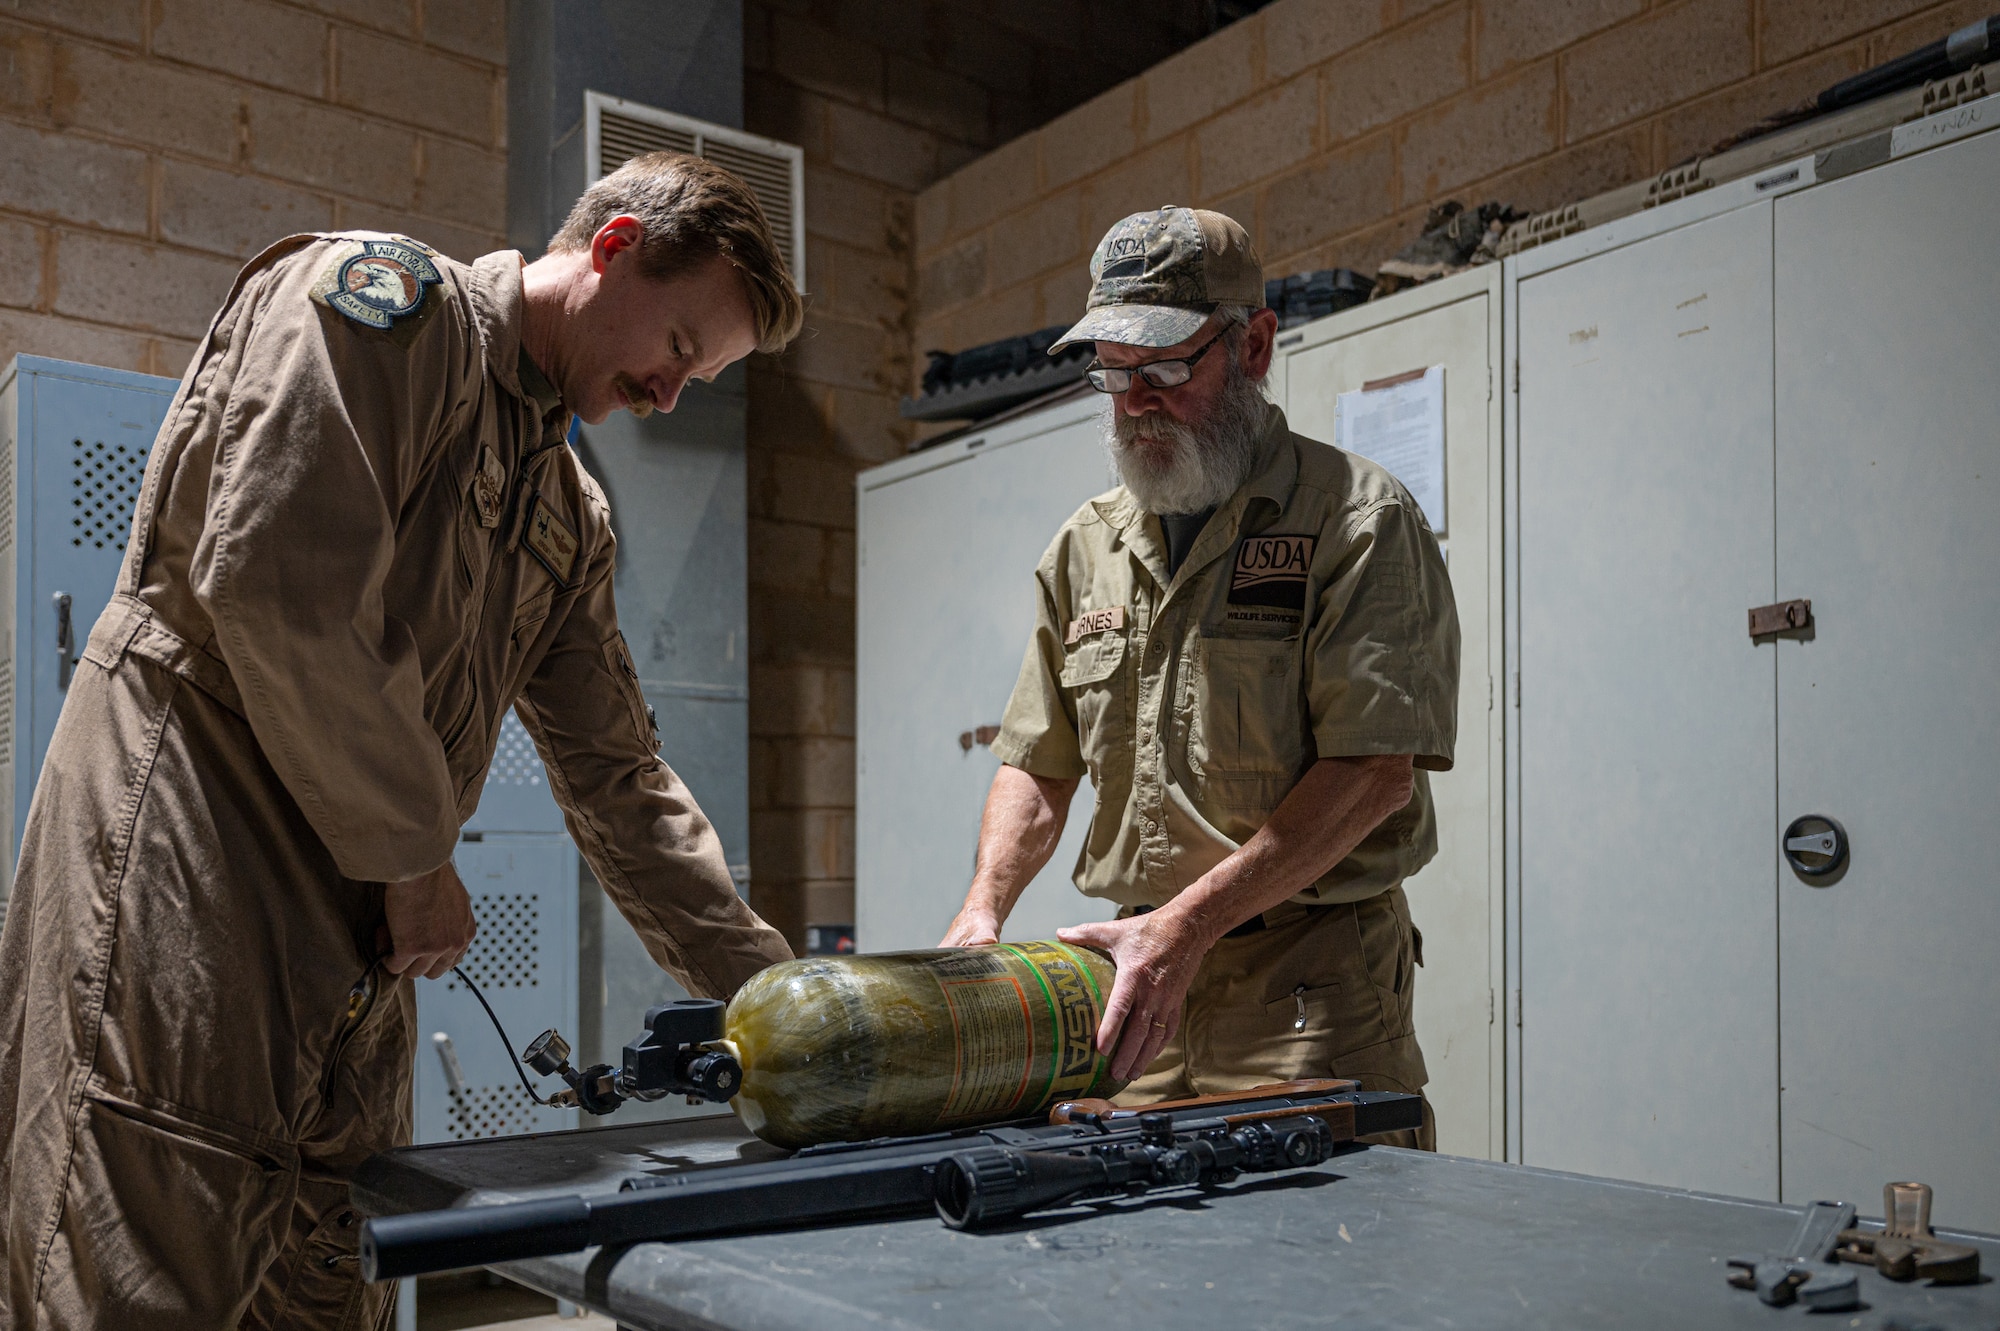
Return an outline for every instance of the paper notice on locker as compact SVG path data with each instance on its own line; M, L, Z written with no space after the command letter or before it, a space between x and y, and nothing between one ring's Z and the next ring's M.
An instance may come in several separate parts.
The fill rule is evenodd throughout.
M1413 494L1437 536L1446 534L1445 438L1444 431L1444 366L1439 365L1367 383L1360 389L1340 393L1335 401L1335 446L1370 459L1387 469Z

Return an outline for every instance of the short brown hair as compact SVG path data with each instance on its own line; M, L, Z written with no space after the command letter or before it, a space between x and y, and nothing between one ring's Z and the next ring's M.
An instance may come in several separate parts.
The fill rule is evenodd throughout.
M755 322L758 351L778 353L801 331L805 307L764 213L750 188L738 176L702 158L673 151L657 151L636 156L586 189L547 248L553 253L587 250L599 228L618 216L628 215L640 221L643 232L639 247L640 272L653 280L666 280L719 254L740 272Z

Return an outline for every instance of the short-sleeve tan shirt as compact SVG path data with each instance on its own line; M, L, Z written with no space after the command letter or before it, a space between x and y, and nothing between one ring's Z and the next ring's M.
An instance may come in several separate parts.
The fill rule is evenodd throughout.
M1400 883L1435 855L1436 837L1427 770L1449 770L1454 753L1459 638L1455 606L1441 550L1414 499L1386 470L1364 459L1289 432L1282 412L1271 407L1255 475L1213 515L1175 576L1168 578L1161 524L1120 487L1085 504L1062 527L1037 567L1038 621L993 750L1006 763L1047 778L1090 777L1098 803L1074 877L1081 891L1129 905L1162 905L1248 841L1316 759L1411 753L1417 770L1413 799L1294 901L1320 905L1364 899Z

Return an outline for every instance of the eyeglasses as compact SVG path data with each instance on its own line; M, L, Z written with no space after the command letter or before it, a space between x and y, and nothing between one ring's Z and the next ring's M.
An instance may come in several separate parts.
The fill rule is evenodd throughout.
M1148 384L1157 389L1173 388L1188 382L1192 375L1194 364L1230 330L1223 328L1186 358L1154 361L1130 368L1105 367L1094 361L1085 371L1093 388L1102 393L1117 394L1129 390L1135 375L1143 377Z

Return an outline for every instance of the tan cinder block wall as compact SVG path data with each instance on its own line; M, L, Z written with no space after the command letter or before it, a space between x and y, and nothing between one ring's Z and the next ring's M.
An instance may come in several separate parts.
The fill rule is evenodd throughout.
M749 394L752 903L799 947L807 926L854 920L855 472L905 452L911 433L895 409L911 377L911 293L917 193L935 181L1180 48L1207 27L1201 0L745 0L746 128L804 148L809 310L806 333L783 359L753 358Z
M1078 317L1087 287L1087 256L1109 225L1126 214L1172 202L1217 208L1250 229L1271 276L1338 265L1371 271L1416 234L1428 205L1454 196L1469 204L1494 199L1537 211L1652 175L1846 76L1939 37L1993 11L1989 0L1455 0L1281 0L927 188L917 199L914 345L957 349Z
M0 363L23 351L167 375L179 375L243 260L286 234L344 226L405 232L463 260L501 247L505 214L505 0L326 0L320 4L249 0L8 0L0 6Z

